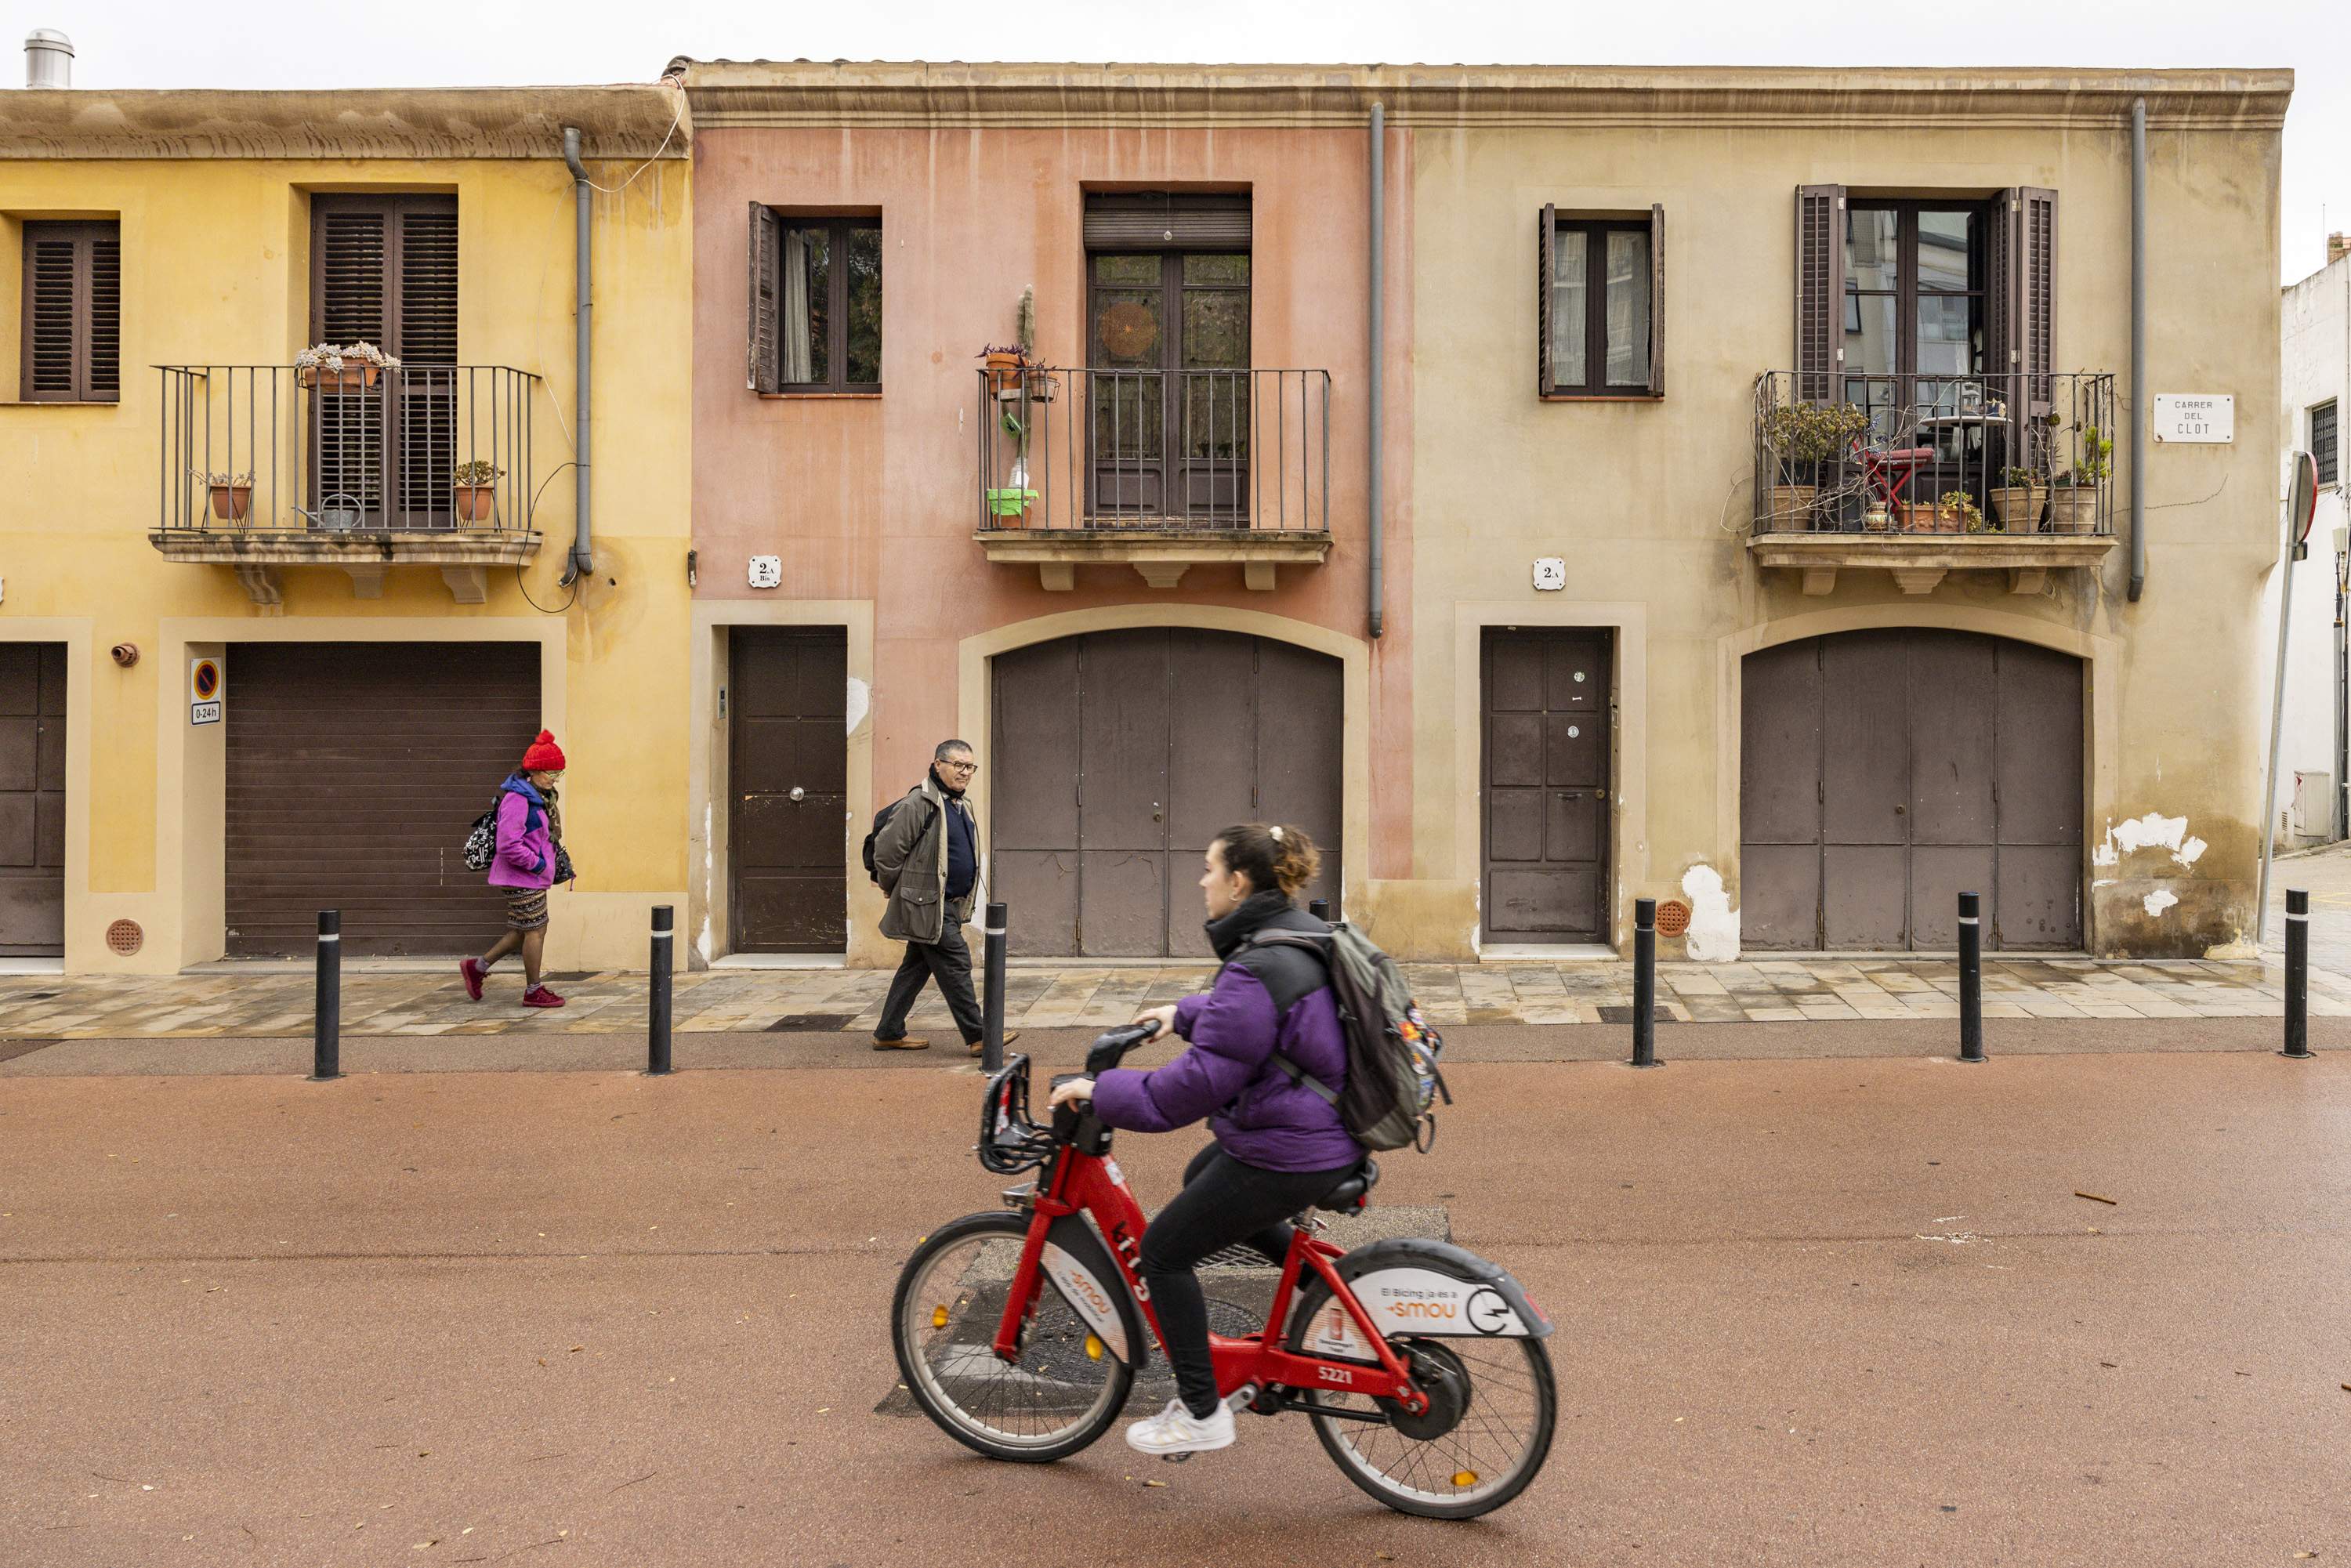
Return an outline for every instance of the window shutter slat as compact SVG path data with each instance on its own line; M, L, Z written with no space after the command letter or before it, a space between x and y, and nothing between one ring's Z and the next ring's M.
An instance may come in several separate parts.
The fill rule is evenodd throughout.
M1554 204L1546 204L1539 213L1538 252L1538 396L1549 396L1553 392L1552 356L1552 293L1555 261L1556 213Z
M1665 390L1664 357L1665 348L1665 210L1661 203L1651 208L1650 253L1649 390L1653 396L1662 397Z
M759 393L776 392L781 386L779 308L781 226L773 210L759 203L751 203L749 207L748 245L748 298L747 387Z
M1251 247L1252 229L1250 198L1245 194L1194 194L1165 193L1102 193L1087 195L1082 224L1082 244L1089 252L1244 251Z
M2045 189L2021 186L2018 191L2019 264L2018 313L2015 329L2022 361L2018 367L2026 379L2024 394L2033 413L2047 413L2053 402L2054 302L2056 288L2056 192Z
M452 366L457 362L458 269L456 214L453 212L409 212L400 214L397 274L399 306L396 355L408 364Z
M314 330L315 340L340 345L370 341L391 351L386 308L386 267L388 215L381 212L328 211L319 226L319 280Z
M1844 188L1841 185L1802 185L1796 192L1795 318L1797 395L1807 402L1828 402L1837 394L1836 375L1843 359L1844 235Z

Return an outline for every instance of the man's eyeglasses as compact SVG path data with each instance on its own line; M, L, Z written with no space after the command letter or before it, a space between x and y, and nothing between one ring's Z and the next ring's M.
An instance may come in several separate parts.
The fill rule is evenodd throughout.
M962 773L977 773L979 765L975 761L945 760L937 765L943 768Z

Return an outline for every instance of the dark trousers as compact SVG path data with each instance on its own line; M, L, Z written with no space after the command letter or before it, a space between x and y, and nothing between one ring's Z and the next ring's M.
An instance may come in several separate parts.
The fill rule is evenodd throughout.
M1334 1169L1303 1173L1270 1171L1241 1163L1213 1142L1192 1159L1186 1170L1183 1188L1149 1224L1142 1241L1140 1260L1183 1402L1196 1417L1212 1414L1219 1399L1210 1353L1205 1296L1194 1270L1201 1260L1227 1247L1244 1242L1276 1264L1283 1262L1291 1241L1290 1219L1324 1197L1357 1168L1355 1162Z
M967 1044L981 1040L984 1031L981 1010L974 991L970 956L961 925L952 909L945 913L942 937L935 945L908 941L900 965L891 983L875 1039L892 1041L904 1037L907 1017L926 980L935 977Z

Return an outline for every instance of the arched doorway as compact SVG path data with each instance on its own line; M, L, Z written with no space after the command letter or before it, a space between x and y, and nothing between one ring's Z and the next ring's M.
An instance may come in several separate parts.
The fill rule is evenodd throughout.
M1757 950L1949 950L1957 946L1956 894L1980 892L1987 948L2073 951L2084 946L2082 881L2085 689L2080 659L2032 644L1969 632L1910 628L1853 632L1783 643L1747 655L1740 676L1741 946Z
M1216 830L1241 821L1290 821L1308 831L1323 852L1322 880L1308 895L1340 900L1343 701L1341 661L1275 639L1190 628L1144 628L1089 633L1019 648L993 658L991 856L998 897L1012 904L1010 951L1038 956L1204 956L1196 865Z

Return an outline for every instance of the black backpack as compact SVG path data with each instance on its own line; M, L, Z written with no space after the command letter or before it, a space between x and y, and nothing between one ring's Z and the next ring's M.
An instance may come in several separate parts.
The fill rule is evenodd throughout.
M876 886L880 885L874 857L876 837L904 802L903 799L890 803L876 813L868 834L864 838L862 848L862 861L869 877Z

